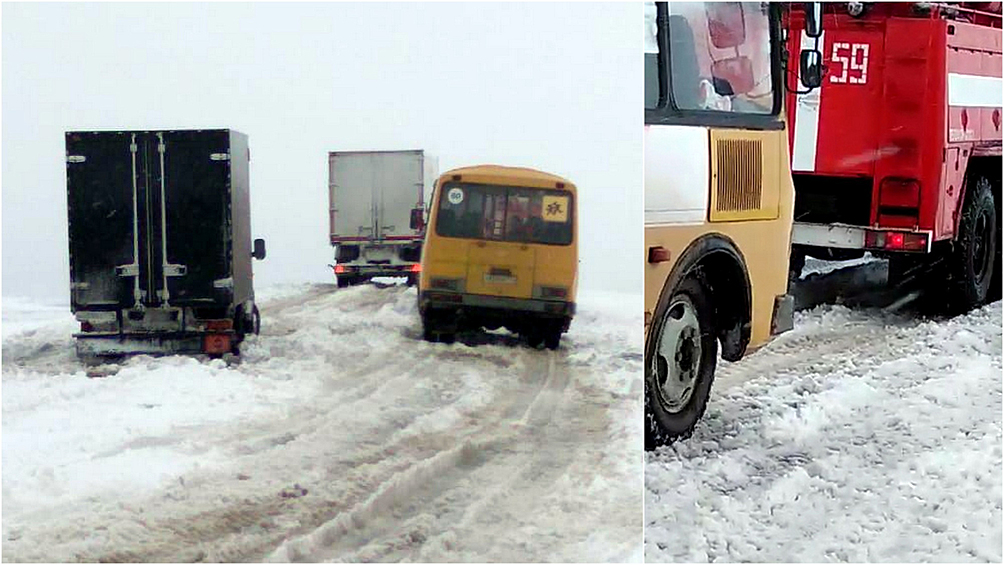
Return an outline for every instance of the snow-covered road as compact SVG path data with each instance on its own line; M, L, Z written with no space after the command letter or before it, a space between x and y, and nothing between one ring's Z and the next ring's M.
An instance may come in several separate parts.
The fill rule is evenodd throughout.
M638 561L642 556L641 301L637 295L582 295L578 315L558 352L530 350L505 334L483 335L476 346L422 342L413 288L365 286L337 291L324 284L272 291L263 308L263 334L246 342L240 365L181 357L130 359L110 378L88 379L72 355L73 320L67 311L5 300L3 350L3 555L4 561L289 561Z
M739 363L721 365L706 415L691 439L646 455L646 561L863 562L1001 562L1002 537L1002 385L1002 307L998 302L954 319L927 319L912 313L893 314L879 309L823 305L796 314L796 328Z

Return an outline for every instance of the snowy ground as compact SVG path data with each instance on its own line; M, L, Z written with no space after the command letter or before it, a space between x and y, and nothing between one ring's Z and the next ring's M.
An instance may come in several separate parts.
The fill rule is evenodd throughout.
M1002 537L1002 307L1000 301L950 320L925 318L909 312L894 313L879 308L821 304L796 314L796 328L737 364L721 364L707 412L691 439L646 455L645 556L647 561L862 562L1001 562ZM874 265L861 264L861 272L840 276L874 279Z
M639 296L581 295L578 315L558 352L530 350L507 335L481 335L476 346L421 342L414 288L365 286L338 291L328 285L302 285L262 291L263 334L246 342L240 365L181 357L130 359L108 378L88 378L72 354L73 319L65 305L42 305L3 299L2 557L4 561L610 561L642 559L641 300Z

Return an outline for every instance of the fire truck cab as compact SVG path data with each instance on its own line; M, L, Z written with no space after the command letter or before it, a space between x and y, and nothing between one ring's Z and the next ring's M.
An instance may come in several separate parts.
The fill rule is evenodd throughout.
M786 97L795 198L791 269L797 277L807 255L823 259L850 259L868 252L890 259L890 283L899 284L918 279L944 287L952 305L964 310L1001 297L1001 141L1002 58L1001 3L850 3L825 3L822 37L810 38L804 34L804 13L795 6L788 12L787 37L790 52L815 45L822 52L825 72L820 89L805 89L798 78Z

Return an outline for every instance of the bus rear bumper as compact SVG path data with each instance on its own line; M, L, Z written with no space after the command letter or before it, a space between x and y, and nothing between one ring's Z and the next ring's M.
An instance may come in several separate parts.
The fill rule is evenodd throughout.
M455 293L431 292L422 292L419 298L419 309L423 314L429 310L444 312L454 312L460 317L507 319L514 318L560 319L569 320L575 315L576 304L572 302L504 297Z

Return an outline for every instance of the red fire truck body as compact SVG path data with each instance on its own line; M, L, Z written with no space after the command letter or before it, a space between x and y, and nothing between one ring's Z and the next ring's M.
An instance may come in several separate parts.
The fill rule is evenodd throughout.
M990 245L990 261L1000 262L1002 47L1000 3L961 4L871 3L825 3L824 32L818 43L802 34L804 15L797 7L788 12L788 52L819 46L825 70L822 87L805 94L789 93L786 102L790 125L791 164L796 191L792 268L799 271L805 254L832 259L851 258L869 250L895 259L906 254L945 257L964 253L980 255ZM995 214L982 211L979 191L989 191L994 198ZM982 230L991 232L983 247L972 248L972 241ZM977 200L976 219L965 219L969 200ZM961 271L947 276L958 282ZM796 78L788 84L802 86Z

